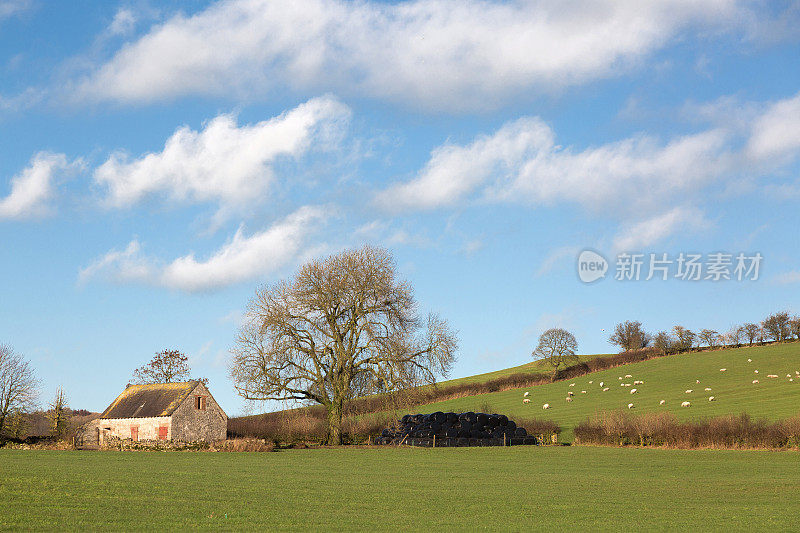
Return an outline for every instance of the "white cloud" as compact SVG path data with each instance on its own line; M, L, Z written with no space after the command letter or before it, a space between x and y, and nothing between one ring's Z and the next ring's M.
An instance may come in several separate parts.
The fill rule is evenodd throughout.
M554 132L538 118L523 118L505 125L492 135L480 137L467 146L446 145L433 151L430 160L415 179L391 187L377 195L378 204L389 210L431 209L455 204L477 195L485 200L505 202L525 202L537 205L567 201L576 202L594 211L607 211L615 208L622 209L625 213L646 211L676 194L697 188L711 180L730 167L729 155L726 151L726 133L719 129L677 138L665 144L645 135L582 150L556 145Z
M146 102L192 94L230 94L262 97L280 86L294 90L347 92L450 109L485 108L528 90L547 91L604 77L618 76L626 67L662 47L684 30L740 27L750 1L738 0L653 0L633 2L582 0L551 2L472 0L411 0L394 4L378 2L230 0L217 3L192 16L177 14L136 41L125 46L75 88L79 97L130 102Z
M568 258L575 260L580 252L580 248L576 246L564 246L552 250L545 258L542 262L536 273L536 277L540 277L552 271L559 263Z
M132 241L124 251L112 251L79 272L79 280L83 282L96 277L119 283L140 282L190 292L206 291L223 288L240 282L263 279L306 254L308 237L330 216L326 209L308 206L300 209L264 231L248 235L240 228L230 241L205 259L197 259L194 253L182 256L163 266L159 261L143 256L138 241Z
M125 35L129 34L134 30L137 20L135 14L129 8L119 8L107 30L108 35Z
M793 97L773 103L758 117L752 125L752 129L746 148L748 156L755 161L784 160L797 154L800 149L800 92Z
M16 15L29 9L32 2L29 0L0 0L0 20Z
M82 166L82 162L78 160L70 162L64 154L60 154L45 152L38 152L31 160L28 166L11 179L11 191L7 197L0 199L0 219L19 219L40 216L48 213L50 208L48 203L55 194L55 181L59 175L72 171Z
M217 201L226 206L238 206L263 198L274 179L273 165L282 157L298 158L316 149L329 149L339 139L350 116L350 111L345 105L330 97L314 98L277 117L251 125L237 126L235 116L220 115L206 124L203 130L195 131L187 127L180 128L166 141L163 151L156 153L149 153L133 159L122 153L114 154L93 172L95 181L108 189L108 203L113 206L128 206L151 194L162 193L174 200L189 202Z
M614 248L618 251L637 251L650 246L679 231L684 231L702 229L708 227L709 223L703 216L702 212L693 208L679 206L657 216L633 223L625 225L614 240Z

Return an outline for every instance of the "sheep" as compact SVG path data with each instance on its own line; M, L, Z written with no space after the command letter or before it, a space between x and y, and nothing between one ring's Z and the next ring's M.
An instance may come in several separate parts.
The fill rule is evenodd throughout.
M572 396L575 394L571 391L569 391L568 390L567 395L571 397Z
M618 380L622 380L623 379L620 375L620 377L618 377Z
M573 400L574 399L570 396L567 396L566 399L567 402L572 402Z
M644 383L644 382L640 380L637 380L633 382L633 385L639 385Z
M755 370L754 373L757 374L760 372L757 370Z
M685 391L686 394L690 394L694 392L693 391L692 389L689 389Z
M571 383L570 382L569 387L574 387L575 385L575 383Z
M769 378L778 378L778 376L774 374L771 374L766 376Z
M715 401L715 397L714 396L710 396L708 400L710 402L711 402Z
M788 378L792 378L792 375L791 374L787 374L786 378L787 377Z
M728 369L726 368L722 368L721 367L720 372L724 372Z
M590 379L589 384L593 384L593 380L591 380Z
M627 374L623 377L628 378L632 378L632 376L633 375Z
M625 383L623 384L622 385L622 386L627 387L631 387L631 384L629 383Z
M601 381L599 384L600 387L602 388L604 386L604 382Z
M760 380L756 379L752 381L753 384L757 384L760 382L758 381Z
M523 404L527 404L530 403L531 400L528 398L524 398L523 400Z
M709 387L705 387L707 388L703 389L707 392L713 390Z
M795 375L800 376L800 371L795 371Z
M606 387L601 390L604 392L605 392L611 389L608 387Z
M524 392L524 395L522 396L527 397L529 396L529 392Z
M696 379L696 383L699 384L700 382L700 380L698 379Z
M681 403L681 407L689 407L691 406L691 402L687 401L685 401Z
M634 394L638 391L637 390L636 388L632 388L630 391L630 394Z
M748 358L748 363L752 363L752 359Z
M587 392L586 390L582 390L581 392L582 394L586 394Z
M661 399L659 405L665 405L666 401L665 403L665 400L662 399L662 401Z
M634 403L629 403L628 405L628 409L630 409L634 408Z
M550 404L548 403L544 403L546 404L543 404L542 408L545 410L550 409Z

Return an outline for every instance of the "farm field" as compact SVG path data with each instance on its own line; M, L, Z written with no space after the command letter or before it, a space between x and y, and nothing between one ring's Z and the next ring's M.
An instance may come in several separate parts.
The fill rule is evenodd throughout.
M634 403L633 414L667 411L672 412L680 419L695 419L730 414L746 413L753 417L774 420L800 414L800 378L794 373L800 370L800 342L753 347L689 353L653 359L593 373L572 380L521 389L516 389L443 401L416 407L410 411L418 412L479 410L482 404L489 404L495 411L513 417L534 417L557 421L563 428L562 441L572 441L572 428L587 417L603 410L627 409L629 403ZM622 388L621 383L632 383L639 379L645 384ZM523 404L524 391L529 391L530 404ZM573 402L565 401L568 391L574 391ZM691 408L680 408L682 401L691 401ZM611 390L603 393L600 381ZM541 409L546 402L552 407L548 410ZM786 374L792 374L794 381L790 382ZM667 403L663 406L658 405L662 398ZM638 393L630 394L631 388L636 388ZM713 395L716 400L709 403L708 398ZM760 383L752 384L753 379L758 379ZM767 378L774 373L778 378Z
M400 448L353 448L283 451L275 453L107 452L0 451L0 529L72 530L83 529L137 530L194 528L230 530L428 530L432 528L478 530L565 530L571 527L608 530L674 529L739 530L750 524L758 529L797 530L800 509L800 463L797 452L629 449L574 447L543 447L422 449Z

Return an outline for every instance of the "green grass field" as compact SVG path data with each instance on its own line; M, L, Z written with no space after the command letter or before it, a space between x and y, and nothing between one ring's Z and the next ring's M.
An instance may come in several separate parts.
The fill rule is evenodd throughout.
M753 417L774 420L800 414L800 378L794 374L800 370L800 343L784 344L690 353L659 358L593 373L573 380L444 401L417 407L411 410L417 412L477 410L486 402L497 412L514 417L533 417L554 420L564 427L563 441L571 440L573 426L601 410L626 409L629 402L635 403L634 413L671 411L683 420L746 412ZM641 379L645 384L635 386L639 391L632 395L629 387L621 387L619 383L629 383ZM531 403L523 404L523 391L529 391ZM574 400L569 404L565 399L569 390L575 392ZM691 408L681 408L680 403L687 400L693 404ZM602 393L600 381L611 390ZM548 411L541 408L546 402L552 406ZM769 373L779 375L777 379L766 378ZM712 394L717 399L713 402L707 401ZM619 380L629 373L633 378ZM661 399L667 401L664 406L658 405ZM752 379L758 379L760 384L752 384ZM795 376L791 383L787 374ZM694 391L691 395L684 392L690 389ZM713 391L704 391L709 386Z
M516 447L512 448L394 449L356 448L284 451L273 453L109 452L61 452L0 450L0 530L150 530L154 529L293 530L488 530L503 531L589 529L612 530L745 530L796 530L800 525L800 455L796 452L629 449L582 447Z

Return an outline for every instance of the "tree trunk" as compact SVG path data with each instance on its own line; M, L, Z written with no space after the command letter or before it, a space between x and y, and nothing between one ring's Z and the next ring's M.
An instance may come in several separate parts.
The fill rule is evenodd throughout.
M328 410L328 422L329 426L328 433L328 444L337 446L342 444L341 433L341 429L343 413L343 405L341 401L334 401L330 406Z

